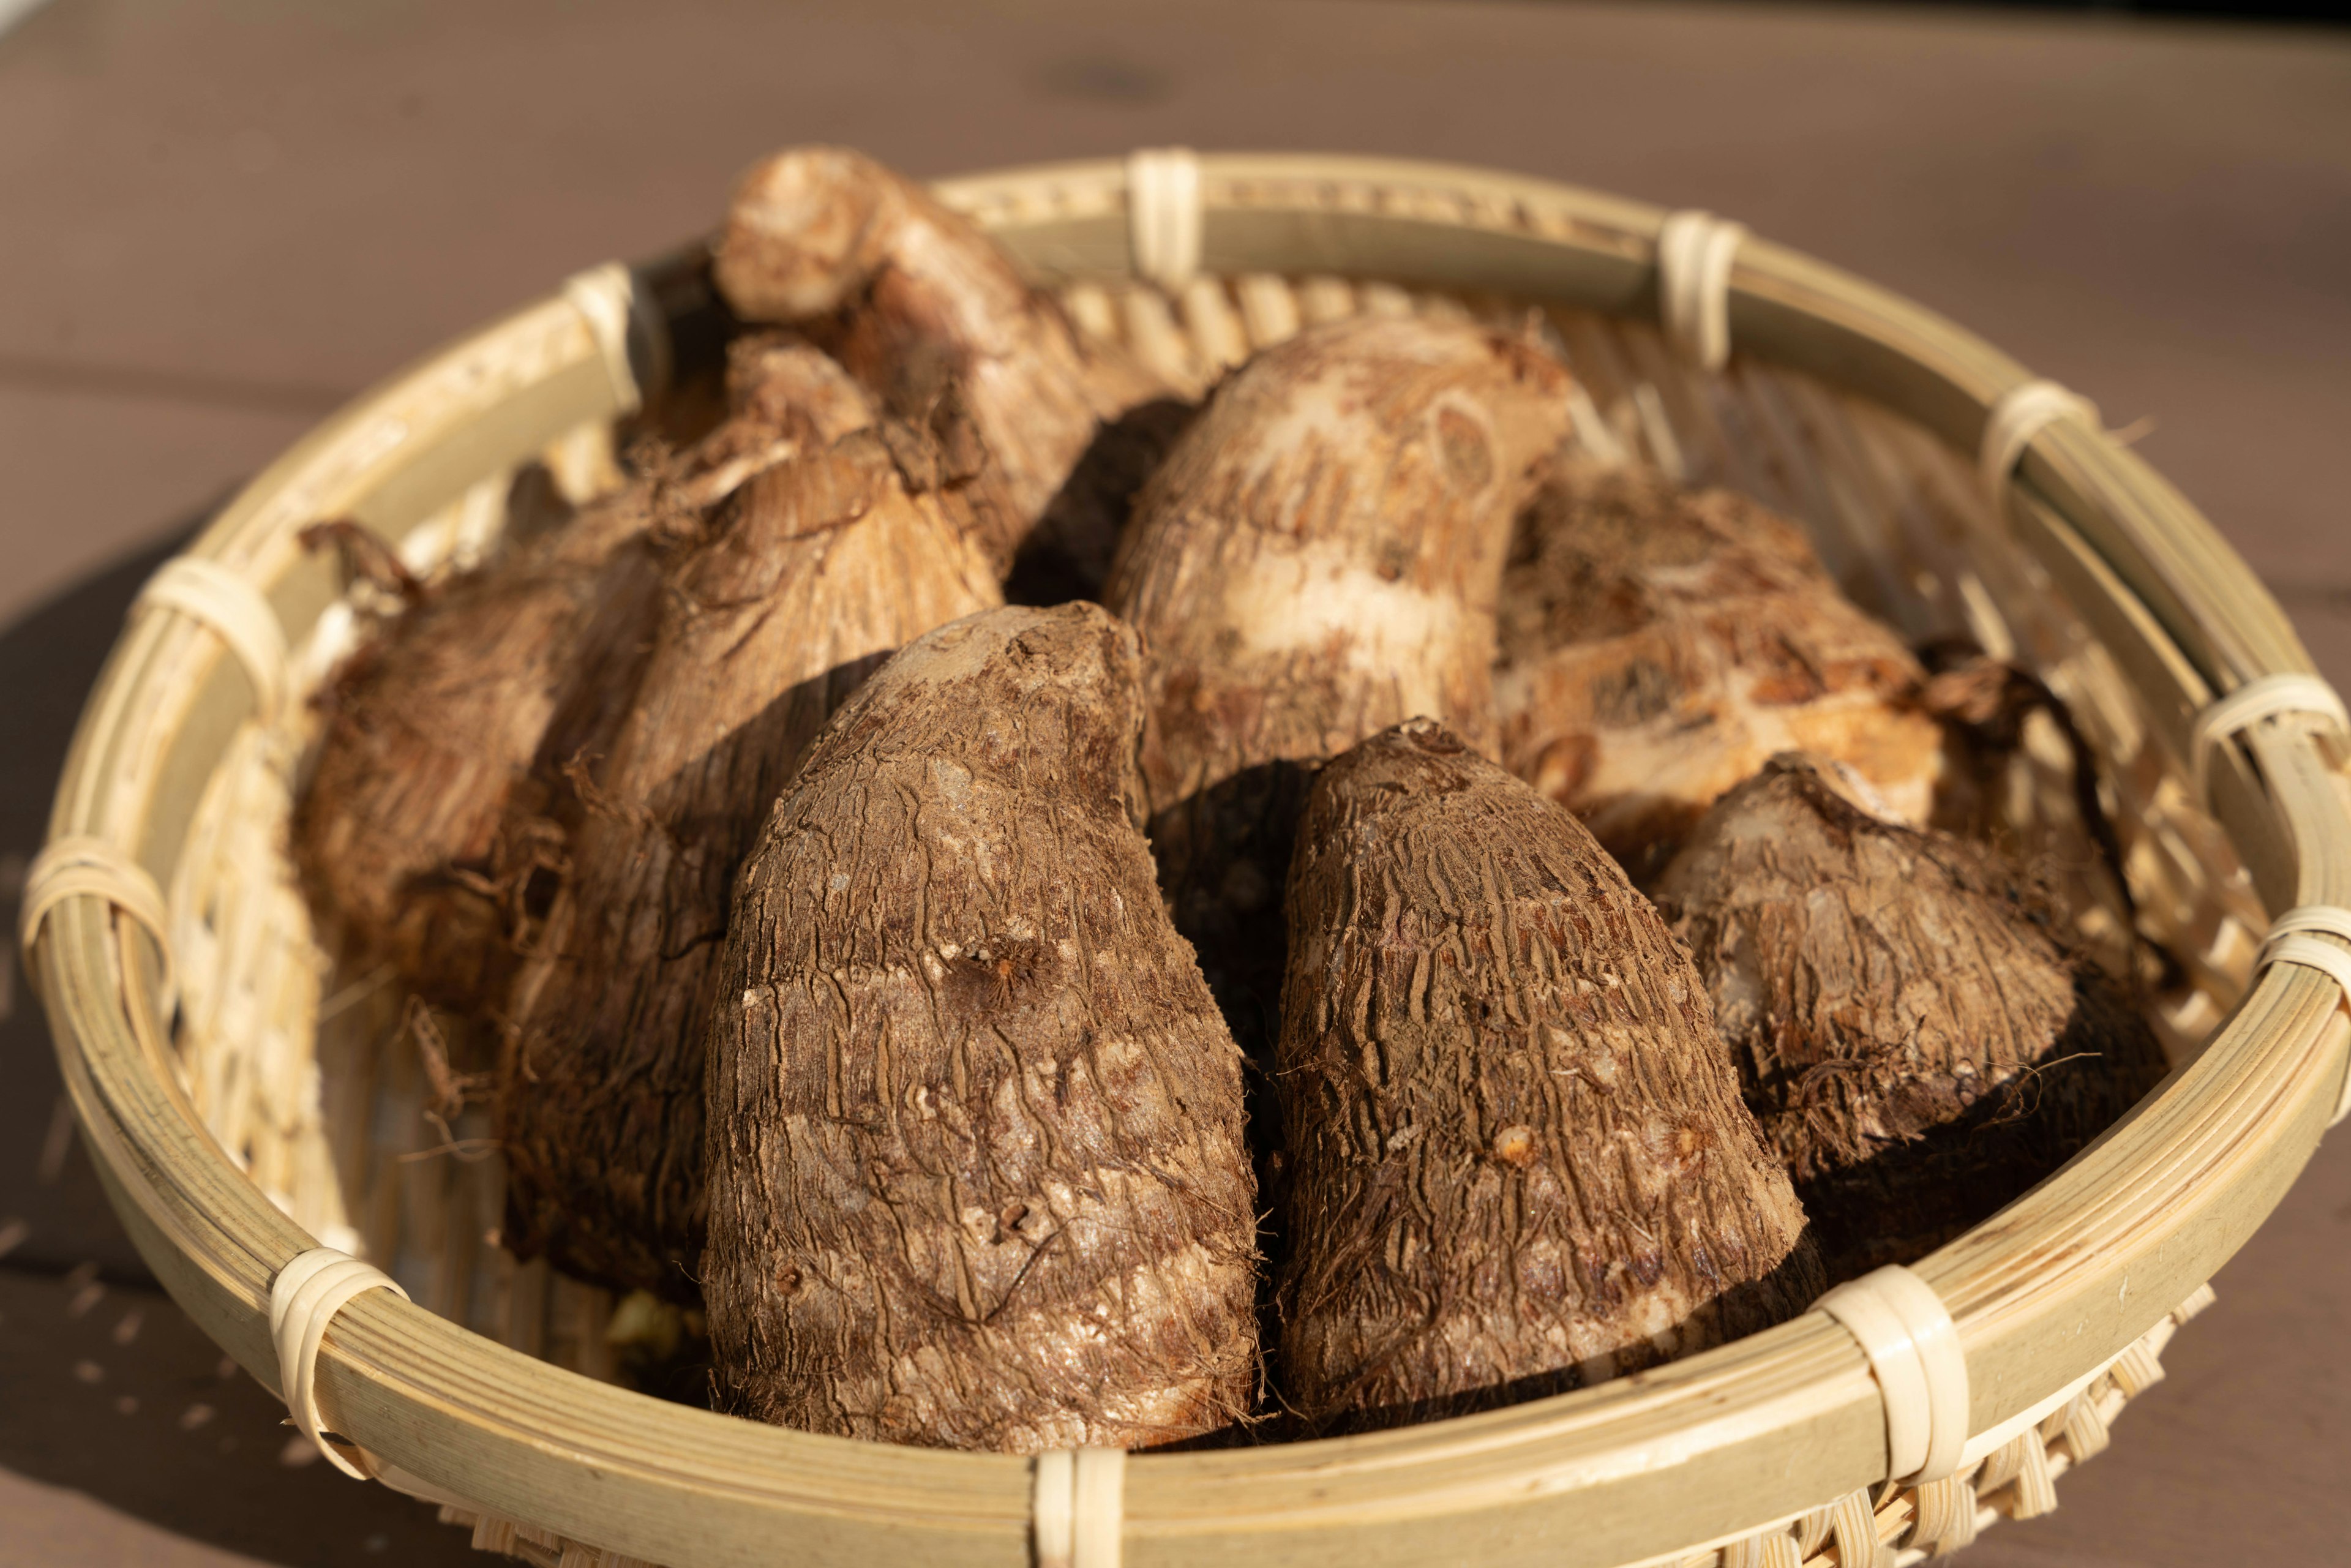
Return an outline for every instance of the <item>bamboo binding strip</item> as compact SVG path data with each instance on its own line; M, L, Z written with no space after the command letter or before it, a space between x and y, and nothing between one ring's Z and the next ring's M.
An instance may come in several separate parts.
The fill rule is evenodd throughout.
M1189 148L1140 149L1130 154L1127 163L1127 206L1132 267L1134 274L1171 290L1179 288L1197 273L1201 256L1204 222L1198 158Z
M2320 935L2333 936L2351 946L2351 908L2325 904L2290 908L2272 922L2256 966L2263 968L2273 963L2287 963L2314 969L2333 978L2344 991L2346 1006L2351 1006L2351 949L2319 940ZM2346 1072L2342 1091L2328 1126L2337 1125L2351 1115L2351 1072Z
M1091 1447L1045 1451L1036 1458L1032 1513L1032 1533L1035 1568L1120 1568L1122 1542L1125 1451Z
M1662 222L1656 245L1661 324L1667 340L1686 358L1706 370L1719 370L1728 361L1730 347L1729 325L1729 282L1735 253L1749 233L1745 225L1698 209L1673 212Z
M1997 497L2002 492L2022 455L2037 433L2050 424L2064 419L2079 419L2094 431L2101 428L2098 410L2093 402L2052 380L2032 379L2013 387L1997 400L1987 417L1980 448L1980 466L1987 487Z
M329 1431L318 1397L318 1364L327 1329L344 1306L369 1291L384 1289L409 1301L409 1292L389 1274L338 1249L321 1246L300 1252L279 1270L272 1281L268 1305L269 1333L277 1362L280 1389L292 1423L334 1467L356 1479L379 1481L408 1496L476 1519L492 1518L491 1534L503 1526L509 1540L525 1527L490 1516L478 1503L419 1479L338 1432ZM604 1552L597 1555L606 1568L633 1562ZM484 1544L477 1528L475 1545Z
M1951 1317L1937 1292L1907 1267L1890 1264L1830 1290L1814 1305L1848 1331L1862 1347L1881 1393L1887 1431L1888 1479L1920 1485L1939 1480L1956 1471L1968 1438L1969 1382L1967 1364Z
M149 934L162 958L164 997L172 996L174 984L167 900L152 874L107 841L87 834L64 836L49 841L27 867L20 903L19 940L26 972L38 984L41 972L33 954L47 916L68 899L83 896L99 898L134 921Z
M2189 744L2191 789L2196 800L2210 800L2212 752L2234 736L2266 719L2291 714L2304 714L2332 719L2339 731L2351 736L2351 716L2342 698L2327 682L2314 674L2289 672L2257 678L2210 705L2198 715L2191 728Z
M409 1294L391 1275L335 1249L319 1247L299 1254L280 1270L272 1285L269 1304L270 1336L276 1349L281 1392L296 1426L337 1469L356 1479L370 1479L378 1466L355 1463L329 1440L317 1398L317 1361L326 1330L337 1312L355 1296L373 1289L388 1289L405 1301Z
M643 406L643 393L631 360L629 347L632 322L640 322L639 330L648 342L665 341L665 331L649 330L643 321L649 305L641 299L628 267L617 262L609 262L574 275L563 286L562 294L584 319L595 341L620 412L633 412Z
M183 615L207 628L235 654L254 686L257 710L265 725L277 723L292 691L287 644L281 622L257 588L245 576L209 559L181 555L165 563L143 586L137 603Z

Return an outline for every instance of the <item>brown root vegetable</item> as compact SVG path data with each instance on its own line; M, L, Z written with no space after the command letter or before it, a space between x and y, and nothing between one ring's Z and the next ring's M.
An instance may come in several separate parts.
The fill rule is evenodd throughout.
M1654 909L1577 821L1430 720L1386 730L1331 762L1314 780L1289 886L1290 961L1277 1078L1290 1134L1281 1368L1290 1402L1314 1427L1384 1424L1450 1415L1596 1382L1761 1329L1804 1311L1824 1284L1802 1207L1749 1113L1698 976Z
M604 748L635 685L658 596L658 574L645 537L653 510L641 483L444 584L428 589L339 668L320 699L326 717L314 767L295 806L290 837L293 862L314 905L339 913L351 940L388 963L404 984L434 1002L472 1013L495 1003L515 969L529 874L548 862L549 844L519 827L560 785L561 769L576 757Z
M1475 327L1404 319L1371 319L1312 328L1261 353L1224 382L1141 495L1103 601L1141 630L1148 653L1144 779L1165 893L1247 1050L1270 1041L1277 1021L1284 935L1279 902L1305 779L1314 766L1381 728L1421 714L1440 718L1479 747L1490 747L1496 593L1511 518L1528 497L1533 466L1571 428L1565 370L1531 343Z
M1827 760L1788 755L1724 797L1705 818L1661 880L1658 903L1694 953L1755 1111L1813 1217L1833 1280L1920 1256L1987 1217L2058 1167L2147 1092L2166 1070L2158 1042L2118 985L2053 933L2065 923L2014 862L1969 841L1883 819Z
M1185 944L1166 921L1132 803L1142 698L1135 633L1094 605L978 614L923 636L872 675L812 749L743 873L709 1042L711 1235L704 1266L720 1407L784 1425L870 1439L1020 1452L1078 1445L1142 1447L1191 1437L1246 1417L1256 1383L1252 1184L1244 1147L1238 1055Z
M966 418L988 455L1007 501L1003 531L987 541L1002 566L1020 552L1051 559L1037 572L1087 592L1100 586L1134 492L1181 422L1172 389L1114 346L1084 339L1050 297L1029 287L994 242L914 183L857 152L820 146L786 150L757 164L737 186L715 259L717 285L736 311L748 320L803 325L896 415L927 424Z
M1810 749L1856 768L1907 822L1925 823L1942 767L1942 729L1917 703L1926 673L1897 635L1844 598L1797 525L1729 490L1687 491L1651 469L1562 461L1520 520L1502 588L1500 664L1495 680L1505 766L1577 813L1643 886L1648 884L1708 806L1782 749Z
M2054 892L2085 947L2112 975L2144 977L2168 990L2183 978L2171 955L2137 936L2137 910L2120 840L2102 801L2100 763L2095 748L2061 696L2038 676L2014 664L1992 659L1963 639L1930 643L1920 653L1931 674L1921 695L1922 705L1946 726L1946 770L1936 789L1931 826L1985 841L2023 862Z
M544 1251L569 1272L618 1286L689 1294L702 1227L702 1053L735 873L802 750L833 709L889 651L929 628L998 601L969 498L956 491L910 492L863 393L829 360L807 344L783 338L737 345L734 401L739 412L684 465L660 507L690 534L705 507L707 537L672 561L648 668L571 841L571 868L512 997L515 1032L501 1073L496 1120L509 1166L506 1243L523 1257Z

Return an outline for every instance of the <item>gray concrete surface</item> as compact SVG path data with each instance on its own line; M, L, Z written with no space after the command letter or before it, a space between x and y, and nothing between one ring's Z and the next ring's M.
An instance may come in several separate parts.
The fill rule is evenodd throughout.
M1842 6L1477 5L1350 0L1089 4L1077 0L871 0L855 5L378 0L301 8L275 0L58 0L0 39L0 867L2 896L36 845L71 722L131 592L160 550L342 397L586 263L658 250L710 223L731 175L765 148L796 140L839 140L926 173L1154 145L1319 148L1482 162L1719 212L1911 293L2100 401L2113 423L2152 419L2142 450L2196 498L2274 587L2332 680L2351 689L2351 34ZM284 1436L250 1381L218 1382L209 1348L142 1280L75 1147L52 1136L57 1084L20 976L0 1008L0 1241L18 1237L0 1264L0 1563L461 1562L464 1540L396 1498L279 1460ZM2108 1455L2062 1484L2057 1515L1993 1531L1968 1560L1980 1567L2340 1563L2351 1531L2351 1385L2338 1354L2351 1330L2351 1143L2340 1134L2218 1285L2221 1303L2176 1343L2168 1382L2131 1408Z

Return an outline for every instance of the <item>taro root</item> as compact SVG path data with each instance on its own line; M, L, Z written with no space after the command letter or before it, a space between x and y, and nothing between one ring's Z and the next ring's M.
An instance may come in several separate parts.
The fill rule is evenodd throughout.
M986 527L959 490L911 490L896 462L866 398L836 365L805 343L778 338L737 346L735 418L712 435L680 477L665 511L691 520L708 504L704 541L686 547L666 569L661 617L635 700L571 839L571 867L511 998L514 1022L495 1110L509 1170L506 1244L595 1281L688 1296L701 1237L703 1050L735 873L805 747L833 709L891 650L932 627L998 601L994 578L976 541Z
M1985 841L2028 864L2036 878L2052 887L2085 947L2108 972L2126 978L2140 976L2168 989L2182 979L2170 955L2137 937L2137 905L2126 873L2125 851L2100 797L2100 757L2065 703L2043 680L2014 664L1992 659L1965 639L1952 639L1928 644L1920 654L1931 674L1921 695L1922 705L1946 727L1946 770L1936 789L1931 826ZM2070 788L2062 794L2043 782L2052 769L2063 769Z
M1813 1219L1833 1281L1918 1258L1988 1216L2061 1166L2141 1098L2166 1071L2158 1042L2120 987L2057 935L2067 923L2014 861L1970 841L1886 820L1829 759L1779 756L1710 810L1661 879L1658 903L1695 956L1755 1112Z
M1316 764L1382 728L1422 714L1441 719L1479 747L1490 747L1496 594L1511 519L1529 496L1534 465L1569 432L1568 374L1534 345L1476 327L1405 319L1357 319L1310 329L1262 352L1224 382L1140 496L1103 601L1140 629L1148 653L1143 776L1165 892L1246 1051L1269 1043L1278 1019L1284 934L1279 902L1306 779Z
M658 594L658 577L645 537L653 511L643 483L440 585L413 590L410 604L339 667L319 700L326 715L314 768L295 805L289 847L301 881L315 906L337 912L358 947L389 964L403 984L434 1002L471 1013L495 1003L515 968L531 873L550 860L545 836L519 830L561 786L560 772L576 758L605 748L635 685Z
M1803 1312L1824 1284L1803 1211L1746 1107L1698 975L1656 911L1575 819L1432 721L1416 720L1379 734L1331 762L1313 781L1289 885L1290 960L1276 1079L1290 1137L1280 1362L1289 1402L1316 1429L1428 1419L1576 1387L1740 1336Z
M1685 490L1653 470L1567 459L1557 465L1521 519L1501 589L1500 665L1495 677L1504 765L1579 815L1641 885L1648 885L1708 806L1782 749L1808 749L1842 759L1865 776L1904 821L1925 823L1942 767L1942 729L1917 704L1926 672L1895 632L1844 599L1797 525L1729 490Z
M1083 338L1050 297L1029 287L995 242L913 182L857 152L819 145L783 151L757 164L737 184L716 253L715 277L731 307L747 320L798 324L844 364L895 415L940 430L952 455L965 423L989 458L1006 500L1001 531L987 541L1003 566L1023 556L1021 576L1059 600L1098 591L1134 493L1181 423L1183 407L1168 386L1113 345Z
M1092 604L1001 609L949 624L912 643L869 680L816 744L744 869L709 1042L711 1233L703 1265L720 1407L779 1424L869 1439L1020 1452L1082 1444L1134 1448L1188 1437L1245 1418L1256 1386L1252 1182L1244 1148L1239 1057L1185 942L1165 919L1133 804L1142 695L1135 633Z

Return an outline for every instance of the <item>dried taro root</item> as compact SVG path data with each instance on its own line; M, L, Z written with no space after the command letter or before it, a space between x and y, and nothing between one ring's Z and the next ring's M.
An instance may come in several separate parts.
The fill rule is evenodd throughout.
M1504 765L1582 817L1605 848L1646 887L1708 805L1781 750L1809 748L1858 769L1907 822L1926 822L1943 767L1943 729L1918 704L1927 674L1895 632L1844 599L1797 525L1729 490L1687 491L1652 469L1561 461L1521 518L1501 588L1500 662L1495 679Z
M1694 954L1754 1109L1813 1219L1833 1281L1919 1257L1989 1216L2069 1159L2151 1089L2166 1070L2158 1044L2122 988L2054 933L2065 925L2044 892L2005 855L1951 835L1886 820L1834 761L1788 754L1724 797L1704 819L1659 883L1658 904Z
M984 452L1004 497L1003 530L987 543L1040 602L1097 592L1135 490L1158 460L1187 413L1171 388L1113 345L1083 338L1051 298L1027 286L1009 259L986 235L906 178L854 151L820 146L786 150L757 164L737 186L716 255L715 276L730 306L747 320L796 324L833 354L896 416L930 427L941 437L943 459L967 475Z
M1164 915L1133 805L1142 696L1136 635L1092 604L997 610L943 627L909 645L866 683L814 747L743 873L709 1043L711 1222L704 1267L721 1408L793 1427L871 1439L1021 1452L1085 1444L1134 1448L1184 1438L1245 1418L1256 1384L1252 1183L1244 1150L1239 1058L1190 954Z
M1747 1110L1698 976L1657 915L1579 822L1432 721L1416 720L1377 735L1329 764L1314 781L1289 884L1290 961L1277 1078L1290 1134L1280 1364L1289 1402L1317 1430L1434 1418L1579 1386L1751 1333L1804 1311L1824 1284L1803 1211Z
M777 337L737 345L735 418L712 435L660 503L664 515L707 532L666 567L661 617L636 697L571 841L571 869L512 995L514 1027L495 1108L508 1169L507 1246L592 1281L690 1296L701 1238L703 1050L735 873L804 747L835 707L891 650L930 628L998 601L993 574L977 542L988 526L962 491L909 489L866 398L834 363L804 342Z
M1103 601L1140 629L1148 653L1143 775L1164 891L1246 1051L1269 1046L1279 1017L1284 933L1280 899L1306 779L1318 763L1384 727L1421 714L1439 717L1479 747L1490 747L1495 598L1511 518L1529 496L1533 467L1569 431L1566 371L1532 344L1480 328L1406 319L1356 319L1310 329L1262 352L1224 382L1141 495Z
M562 770L577 758L604 750L634 689L658 596L658 575L646 537L653 509L643 482L444 583L418 590L405 609L338 668L319 699L326 716L314 767L295 805L290 835L293 863L315 907L337 911L358 946L389 964L407 987L437 1004L475 1014L496 1004L516 967L533 873L559 860L559 847L528 826L563 789Z

